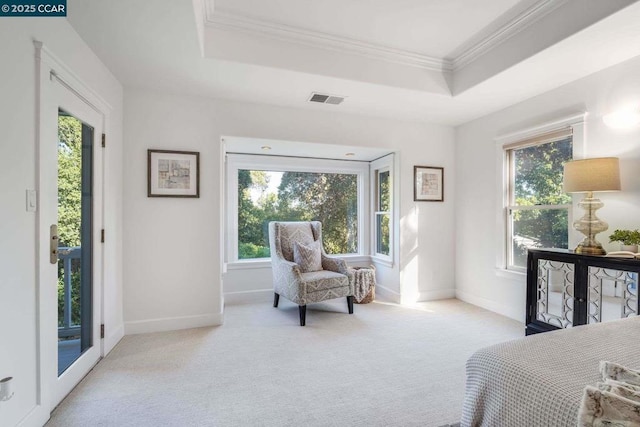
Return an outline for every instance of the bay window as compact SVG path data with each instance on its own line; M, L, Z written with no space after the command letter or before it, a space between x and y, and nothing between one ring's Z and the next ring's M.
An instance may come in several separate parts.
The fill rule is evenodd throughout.
M229 154L227 167L229 211L227 237L229 262L270 258L268 235L268 222L273 221L321 221L323 225L323 237L324 249L328 254L341 255L356 255L366 253L366 216L364 212L368 198L367 162L339 161L320 159L294 158Z

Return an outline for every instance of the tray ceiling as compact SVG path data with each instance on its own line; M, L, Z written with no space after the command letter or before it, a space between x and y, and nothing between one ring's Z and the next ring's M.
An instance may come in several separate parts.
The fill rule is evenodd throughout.
M184 94L263 103L300 108L457 125L518 102L640 54L640 4L633 0L493 0L487 3L476 0L322 0L195 0L189 1L147 0L69 0L69 22L126 87L151 89ZM314 105L307 101L312 92L346 95L347 99L340 105Z

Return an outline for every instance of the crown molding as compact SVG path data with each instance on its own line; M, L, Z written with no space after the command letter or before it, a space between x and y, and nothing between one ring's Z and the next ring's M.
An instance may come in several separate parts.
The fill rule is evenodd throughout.
M452 67L452 71L456 72L488 52L545 16L555 10L570 0L539 0L534 4L518 14L490 32L482 31L458 48L450 60Z
M421 68L426 70L451 73L458 71L564 4L570 0L539 0L524 10L516 14L500 25L486 28L475 35L453 53L451 58L438 58L414 52L384 46L363 41L274 22L266 21L214 8L213 0L200 0L203 4L206 27L232 31L237 31L262 37L350 54L356 54L372 59Z
M214 11L207 3L205 19L205 25L212 28L242 32L287 42L296 43L343 53L356 54L372 59L416 67L431 71L448 72L452 69L451 61L404 50L392 48L345 37L305 29L288 25L260 20L219 10Z

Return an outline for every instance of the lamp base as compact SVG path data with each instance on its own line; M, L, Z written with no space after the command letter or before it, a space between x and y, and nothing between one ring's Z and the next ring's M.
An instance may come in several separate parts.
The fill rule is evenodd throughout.
M598 199L593 197L593 192L588 192L586 196L578 205L585 210L584 216L573 223L574 228L587 237L576 247L575 252L580 254L595 255L605 255L606 252L600 243L595 239L595 235L608 229L608 224L597 217L596 211L605 205Z
M585 242L581 242L574 251L575 253L589 255L606 255L607 252L604 249L598 242L594 242L598 245L592 245L582 244Z

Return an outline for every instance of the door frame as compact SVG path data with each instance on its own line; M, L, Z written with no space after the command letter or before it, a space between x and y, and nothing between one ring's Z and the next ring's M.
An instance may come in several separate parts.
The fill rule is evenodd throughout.
M98 143L106 126L106 113L111 107L99 96L79 79L75 74L38 41L34 41L36 52L36 93L37 97L36 122L36 178L37 204L35 269L36 273L36 304L37 316L36 323L37 351L36 366L37 376L36 419L48 419L52 411L67 393L60 393L60 379L75 386L86 373L58 377L57 356L57 325L57 306L56 287L51 285L52 269L56 268L49 260L50 212L44 212L43 207L51 207L54 202L57 207L57 196L46 193L48 174L51 170L51 139L57 137L59 96L60 85L87 107L93 110L95 119L94 143L93 164L93 245L93 287L94 335L93 346L98 353L96 362L104 355L104 340L100 336L100 324L104 324L104 249L100 241L100 233L104 226L105 192L105 155ZM89 370L95 363L90 363Z

